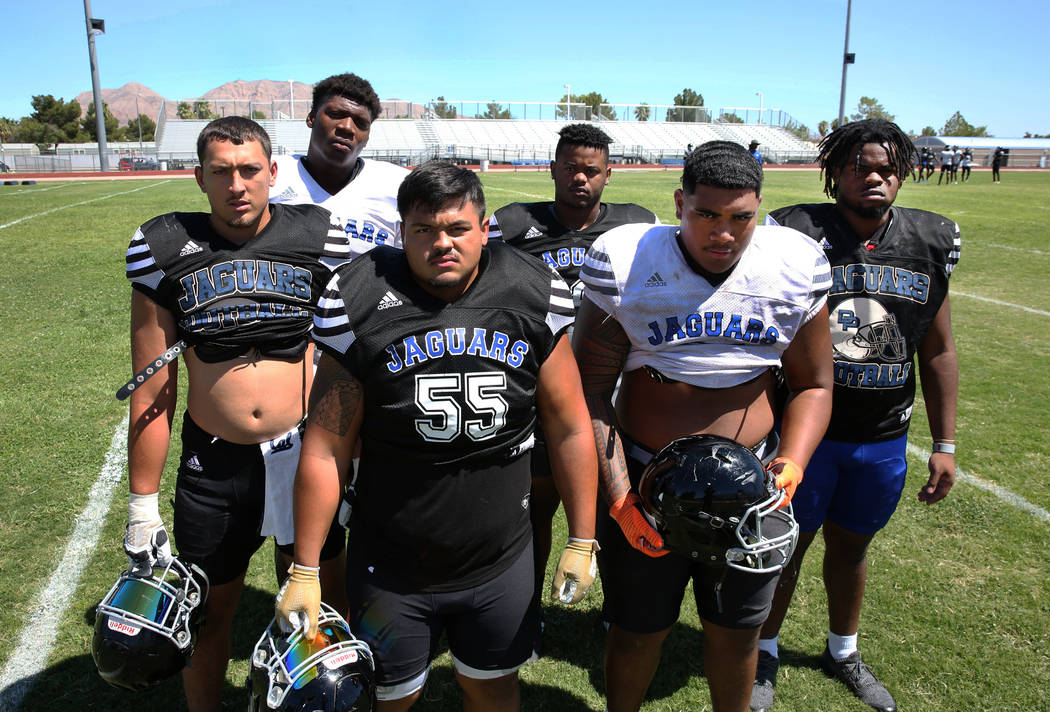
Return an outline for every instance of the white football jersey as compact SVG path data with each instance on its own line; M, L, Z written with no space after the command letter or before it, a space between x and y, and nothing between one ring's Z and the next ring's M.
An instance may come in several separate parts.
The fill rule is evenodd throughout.
M716 287L689 266L676 239L677 226L634 225L612 229L596 240L588 252L580 275L585 285L584 296L618 321L631 341L625 372L649 366L670 379L705 388L725 388L743 383L780 364L780 358L797 333L825 304L831 281L829 264L819 245L801 233L789 228L756 226L750 243L730 275Z
M400 248L402 244L400 230L401 223L396 201L397 191L408 170L387 162L362 159L363 167L353 180L332 196L319 185L302 164L302 154L276 156L275 160L278 166L276 182L270 191L270 203L311 203L327 209L332 214L332 230L345 235L349 243L351 260L378 245L385 244Z

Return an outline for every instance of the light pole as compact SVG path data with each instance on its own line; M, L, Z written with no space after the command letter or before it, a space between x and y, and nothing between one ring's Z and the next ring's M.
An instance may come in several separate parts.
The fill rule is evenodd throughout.
M764 96L762 92L756 92L756 95L759 97L760 101L759 114L759 118L758 122L761 126L762 122L762 118L764 109Z
M566 84L562 86L567 89L567 94L566 115L567 119L571 120L571 84Z
M847 67L855 62L855 54L849 52L849 35L851 8L851 0L847 0L847 11L843 57L842 75L838 119L838 126L842 127L844 119L844 109L847 75Z
M105 32L104 20L93 18L91 16L90 0L84 0L84 5L93 93L93 101L96 113L96 129L100 166L100 170L104 172L108 171L108 159L106 153L106 140L104 114L94 41L94 36Z
M289 94L290 118L294 120L294 105L293 84L293 80L289 78Z

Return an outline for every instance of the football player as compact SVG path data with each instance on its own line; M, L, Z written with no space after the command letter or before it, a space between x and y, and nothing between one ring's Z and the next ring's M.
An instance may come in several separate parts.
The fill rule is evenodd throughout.
M826 547L823 569L828 600L829 630L822 666L873 709L895 710L895 700L861 660L857 646L859 621L866 579L866 551L874 535L888 523L905 485L907 433L914 401L916 356L933 445L928 464L929 476L917 497L929 505L944 499L955 481L955 432L958 368L950 321L948 281L961 253L958 227L949 219L925 211L892 206L916 149L896 124L878 118L850 123L826 136L819 149L826 194L836 202L791 206L770 212L767 222L797 228L821 246L832 264L833 282L829 297L835 367L833 413L827 434L814 454L793 503L800 529L800 541L792 562L783 570L771 613L763 629L752 709L767 709L771 705L778 663L777 636L790 602L803 556L821 526Z
M831 402L831 347L825 299L832 280L826 259L817 245L791 229L755 227L761 198L762 169L745 148L730 141L712 141L697 147L685 161L681 187L674 195L679 226L628 225L607 232L592 244L580 275L586 286L573 340L599 453L599 485L608 510L598 516L599 560L604 596L603 616L610 625L604 654L608 709L612 712L638 711L658 666L662 645L678 615L685 588L691 579L704 633L704 667L715 711L745 711L754 677L759 629L768 611L777 573L742 572L727 565L711 567L664 549L661 536L642 515L637 482L653 454L679 437L706 433L730 438L753 450L790 497L827 424ZM781 367L790 390L777 451L773 402L776 367ZM622 372L622 384L613 403L614 387Z
M189 710L219 710L231 642L232 621L250 558L270 533L288 547L292 535L289 497L299 452L300 432L313 374L313 348L309 336L315 306L334 266L347 258L346 236L330 236L328 211L315 206L269 205L267 199L277 171L266 130L246 118L227 117L210 122L198 136L196 181L209 200L210 213L171 213L152 219L137 230L127 252L127 276L132 283L131 338L133 369L139 372L179 341L187 343L188 400L183 418L181 454L174 499L174 535L181 560L200 567L211 581L203 627L189 666L182 675ZM177 404L177 364L171 363L132 388L128 445L130 496L125 546L135 570L144 575L170 558L169 540L158 510L158 494Z
M270 203L311 204L320 205L331 212L331 233L334 239L346 239L350 248L350 259L380 245L400 246L400 221L396 204L397 189L408 170L390 163L362 158L361 153L367 144L372 124L381 112L380 100L368 81L354 74L340 74L325 78L314 87L311 110L305 119L312 132L307 154L279 155L275 160L278 167L277 180L270 196ZM348 604L345 591L345 534L341 528L332 530L332 537L325 543L320 566L320 575L325 602L344 615ZM291 548L275 548L275 561L279 583L283 583L292 560Z
M608 165L610 137L599 128L590 124L568 124L561 129L550 171L555 188L554 201L510 204L497 210L490 219L489 239L500 239L522 251L540 258L557 271L571 287L577 304L583 287L578 275L587 250L596 238L612 228L631 223L660 223L652 212L633 203L619 204L601 202L602 194L610 179L611 169ZM559 505L558 493L553 481L542 432L537 432L537 447L532 461L533 475L530 505L532 519L537 599L542 591L551 544L553 518Z
M398 191L404 251L382 246L339 269L325 293L316 318L315 337L322 350L295 490L295 561L293 573L277 598L277 617L289 624L316 628L318 591L316 569L321 543L340 499L340 486L356 443L361 442L361 458L350 524L347 572L351 629L374 650L380 711L406 710L418 699L441 636L446 632L466 710L518 710L517 670L532 657L539 630L538 610L533 599L533 560L529 517L530 461L537 415L547 436L554 478L565 505L570 539L560 560L555 582L560 599L568 603L579 601L594 578L596 462L593 438L566 329L573 319L572 297L565 282L547 266L499 242L490 242L481 183L471 171L443 161L432 161L411 172Z
M346 235L353 258L379 245L400 246L399 218L396 205L397 189L408 170L390 163L362 158L361 154L368 142L372 124L381 112L381 102L369 82L354 74L338 74L326 78L314 86L311 109L305 120L311 131L308 153L277 156L277 180L269 200L274 203L313 203L328 209L332 215L332 231Z

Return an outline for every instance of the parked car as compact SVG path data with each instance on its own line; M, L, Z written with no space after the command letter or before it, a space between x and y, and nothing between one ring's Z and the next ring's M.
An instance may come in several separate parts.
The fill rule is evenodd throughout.
M134 163L134 159L130 157L124 157L119 159L117 167L119 171L129 171L133 170Z
M133 170L159 170L159 164L154 158L135 158Z

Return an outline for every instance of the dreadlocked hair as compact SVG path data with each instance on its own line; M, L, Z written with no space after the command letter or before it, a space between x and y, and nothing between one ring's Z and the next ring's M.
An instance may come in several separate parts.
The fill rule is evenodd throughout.
M820 141L818 159L824 182L824 192L831 199L837 198L837 175L850 161L857 170L860 158L860 152L864 145L869 143L881 145L886 149L890 164L897 176L902 178L909 172L916 157L916 149L913 143L897 124L880 118L874 118L848 123L835 129Z

